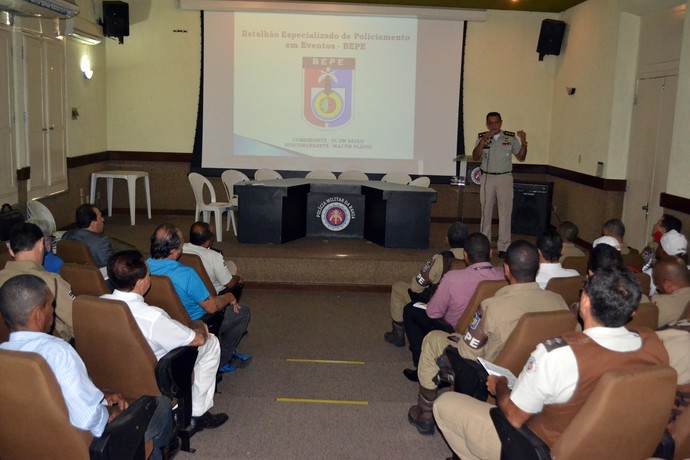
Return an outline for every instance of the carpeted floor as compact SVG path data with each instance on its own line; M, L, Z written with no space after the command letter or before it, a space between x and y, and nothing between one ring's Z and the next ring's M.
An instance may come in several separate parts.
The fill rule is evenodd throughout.
M252 318L248 334L240 345L241 352L252 355L253 361L249 367L227 374L219 385L212 412L221 411L230 414L230 420L220 428L199 433L191 440L196 454L180 453L179 459L319 459L323 458L354 459L394 459L445 458L451 454L440 434L421 436L407 421L407 408L416 401L417 386L404 378L401 371L410 365L410 354L406 348L397 348L383 341L383 333L389 325L389 295L376 293L274 291L270 290L246 290L242 303L252 308ZM279 397L319 402L280 402ZM345 361L349 363L308 362L291 360Z

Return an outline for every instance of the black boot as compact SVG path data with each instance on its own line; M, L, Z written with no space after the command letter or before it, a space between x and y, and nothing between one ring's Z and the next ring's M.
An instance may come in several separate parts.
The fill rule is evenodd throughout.
M408 412L408 422L416 427L420 434L425 435L433 435L435 430L435 424L432 411L433 403L437 396L437 389L432 390L419 386L418 403L410 408Z
M392 321L392 331L384 333L384 340L388 343L390 343L398 347L405 347L405 334L404 323L400 322Z

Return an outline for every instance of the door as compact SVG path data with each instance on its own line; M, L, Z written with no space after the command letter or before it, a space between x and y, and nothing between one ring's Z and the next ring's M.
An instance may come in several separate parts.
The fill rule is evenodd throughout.
M14 128L13 110L13 97L11 42L11 35L9 30L0 27L0 202L16 203L18 199L16 180L16 164L13 132Z
M53 193L66 189L67 177L65 147L65 135L66 129L65 125L64 92L64 47L60 44L53 42L46 42L46 79L45 84L47 88L47 98L44 110L48 131L47 154L48 186L47 193Z
M659 206L660 193L665 191L669 162L677 83L677 75L648 78L640 78L637 83L637 98L632 128L630 154L628 160L626 196L624 201L623 218L626 228L626 243L630 246L640 249L644 247L650 238L651 228L661 215L662 210Z
M44 117L45 85L44 87L45 65L43 46L43 40L36 36L24 35L24 76L26 88L25 119L27 134L27 147L28 161L31 171L29 186L30 195L33 197L32 191L43 189L47 186L47 172L46 155L48 135Z

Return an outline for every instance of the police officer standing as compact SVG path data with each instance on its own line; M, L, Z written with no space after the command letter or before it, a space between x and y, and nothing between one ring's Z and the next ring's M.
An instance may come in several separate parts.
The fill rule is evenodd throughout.
M502 122L501 115L497 112L489 112L486 117L487 131L479 133L472 155L473 161L481 161L481 186L480 190L481 220L480 231L490 239L494 205L498 203L499 229L498 243L499 257L503 256L511 242L511 219L513 200L512 154L521 162L526 159L527 147L526 135L524 131L517 131L518 140L515 132L501 131Z

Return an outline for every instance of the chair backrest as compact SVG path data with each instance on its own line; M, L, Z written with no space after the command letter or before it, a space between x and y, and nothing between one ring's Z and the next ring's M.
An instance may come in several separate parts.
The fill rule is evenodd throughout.
M157 359L143 335L126 304L120 301L103 299L92 296L79 296L73 302L73 318L76 349L83 361L94 384L100 388L107 388L130 399L135 399L143 395L158 396L160 392L155 375Z
M580 275L585 276L587 275L587 266L588 258L585 256L571 256L565 258L561 264L563 268L576 270Z
M643 272L635 272L634 274L640 284L641 288L641 292L646 295L649 295L651 287L651 279L649 275Z
M369 179L367 175L364 172L356 170L350 170L342 172L338 177L338 180L347 180L364 181L368 181Z
M0 457L6 460L60 458L82 460L89 460L89 447L92 437L90 433L76 429L72 426L60 387L51 369L42 357L35 353L0 350L0 408L0 427Z
M313 170L306 174L305 178L312 179L336 179L336 177L334 173L330 171L322 170Z
M383 176L381 180L382 182L386 182L399 184L406 185L411 182L411 178L408 174L396 172L392 172L394 173L389 173Z
M84 242L62 239L57 244L57 256L61 258L66 263L72 263L86 265L90 265L97 268L98 267L89 248Z
M167 276L150 275L151 287L145 296L145 300L147 304L158 307L166 311L171 318L191 328L192 322L177 293L171 281Z
M282 175L276 171L272 169L264 168L256 170L254 177L255 180L275 180L282 179Z
M235 170L225 170L221 175L221 179L228 197L228 202L230 202L233 206L237 206L237 197L234 193L234 185L241 182L249 181L249 178L243 173L239 171Z
M207 289L211 295L216 295L216 290L205 268L201 259L198 255L194 254L189 254L183 253L178 261L182 264L187 266L193 269L201 279Z
M642 255L637 252L632 252L622 255L622 260L624 265L631 267L637 270L641 271L644 263Z
M424 176L420 176L409 183L409 185L428 188L430 185L431 181L429 177Z
M661 366L646 366L638 369L618 372L609 372L603 375L585 404L568 427L553 446L552 455L560 460L591 459L599 458L614 459L641 459L651 457L655 450L665 428L675 396L676 374L672 367Z
M531 353L539 343L551 338L557 337L566 332L574 331L577 323L575 315L568 310L549 311L526 313L520 319L506 342L495 363L510 370L516 376L520 374Z
M570 277L565 277L551 278L548 282L545 289L556 293L562 296L568 306L575 302L578 302L580 298L580 293L582 289L585 278L582 276L574 276Z
M482 301L492 296L500 289L509 284L504 280L486 280L479 283L473 295L469 301L467 307L458 321L455 328L456 332L464 333L473 320L478 309Z
M1 315L0 316L0 343L5 342L9 340L10 331L9 328L5 322Z
M84 295L100 296L111 292L102 275L100 270L96 267L88 265L83 265L71 263L64 263L60 270L60 276L71 285L72 292L75 296Z
M0 255L0 270L4 269L8 261L13 261L14 259L9 252L1 252ZM1 244L2 243L1 241L0 246L4 246L4 244Z
M655 303L650 302L648 303L641 303L632 319L625 325L629 329L634 329L640 326L643 326L655 330L658 326L659 310Z
M215 191L213 186L209 180L205 177L200 174L193 172L188 174L188 179L192 188L197 206L203 206L217 201ZM209 203L204 202L204 187L208 187L210 199Z

